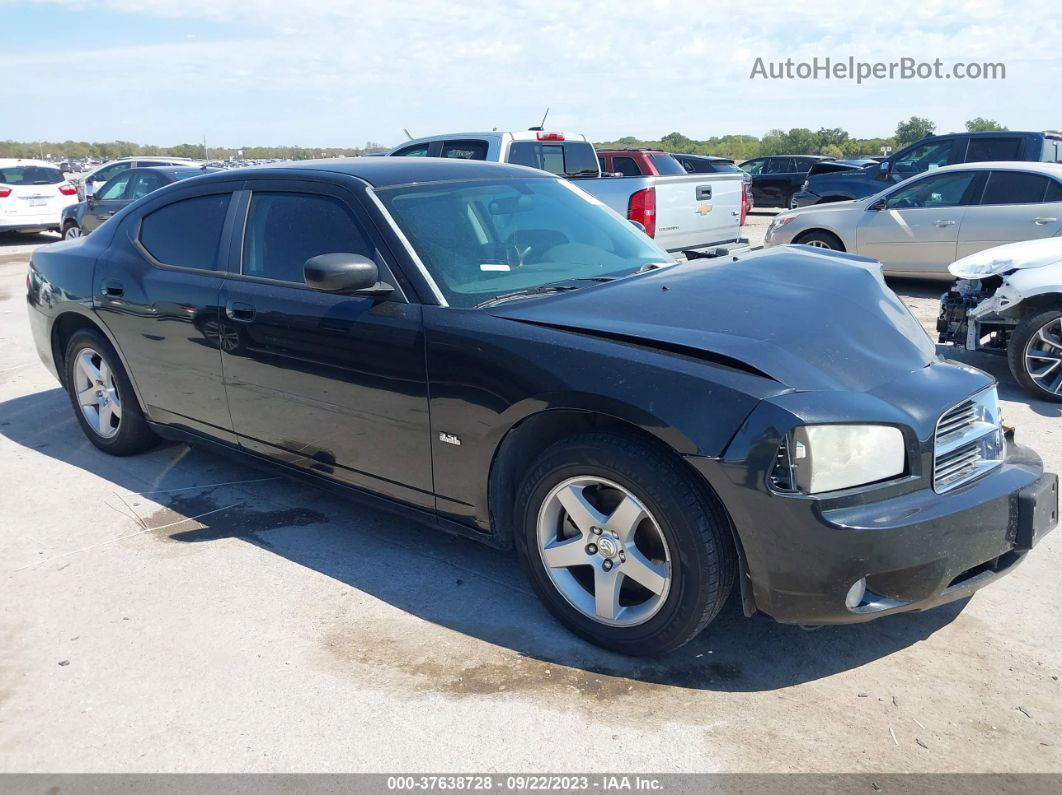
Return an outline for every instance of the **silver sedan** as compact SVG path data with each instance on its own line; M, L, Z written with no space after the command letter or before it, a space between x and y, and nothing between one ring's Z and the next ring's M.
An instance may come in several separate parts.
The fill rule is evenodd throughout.
M870 197L791 210L777 215L766 232L764 247L796 243L849 252L879 260L887 274L952 279L947 266L958 259L984 249L1009 243L1062 235L1062 164L1027 162L986 162L946 166L911 178Z

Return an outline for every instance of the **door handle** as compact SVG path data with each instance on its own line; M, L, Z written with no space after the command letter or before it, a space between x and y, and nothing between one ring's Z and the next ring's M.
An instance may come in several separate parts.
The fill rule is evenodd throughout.
M113 298L121 298L124 294L124 286L119 282L115 280L103 280L101 287L101 295Z
M711 200L712 196L712 185L704 185L702 186L697 186L696 191L696 199L699 201L704 201Z
M1052 217L1038 217L1034 219L1034 223L1038 225L1044 225L1056 222L1058 218Z
M226 304L225 308L226 316L230 319L234 321L247 323L253 321L255 314L255 308L250 304L243 302L230 300Z
M943 219L935 221L935 225L938 227L946 227L953 226L957 223L953 220L948 220Z

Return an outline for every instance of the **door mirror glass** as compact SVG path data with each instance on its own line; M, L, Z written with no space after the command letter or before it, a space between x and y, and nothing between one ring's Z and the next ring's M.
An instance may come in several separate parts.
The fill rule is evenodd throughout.
M371 290L379 287L379 273L376 263L361 255L350 253L330 253L315 256L307 260L303 267L305 284L314 289L330 292L355 292Z

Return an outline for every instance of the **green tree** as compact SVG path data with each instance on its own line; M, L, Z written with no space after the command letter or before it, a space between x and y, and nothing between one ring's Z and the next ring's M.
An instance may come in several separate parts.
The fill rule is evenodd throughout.
M913 116L906 121L901 121L897 126L895 135L897 146L903 146L921 139L934 133L936 128L935 123L923 117Z
M844 157L844 151L838 144L830 144L820 148L819 154L836 159L840 159Z
M1008 129L993 119L989 119L980 117L976 117L965 122L966 131L971 132L1004 131Z
M835 147L841 150L849 139L848 132L840 128L820 128L815 134L820 153L825 154L825 148L830 147Z

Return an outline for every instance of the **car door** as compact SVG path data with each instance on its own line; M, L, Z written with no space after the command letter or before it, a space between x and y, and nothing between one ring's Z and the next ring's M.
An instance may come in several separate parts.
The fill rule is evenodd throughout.
M246 221L242 236L236 241L241 268L227 279L223 292L223 370L232 418L241 446L295 467L428 509L434 508L425 356L420 304L407 302L400 288L387 298L329 293L308 288L302 279L305 260L324 253L355 253L375 259L383 280L398 287L389 253L352 192L330 183L273 178L248 181L249 192L244 196Z
M990 171L979 202L966 209L959 231L957 259L984 249L1008 243L1057 236L1062 230L1062 182L1042 174L1013 170Z
M971 170L930 174L897 187L867 205L857 226L856 234L858 254L879 260L887 272L931 275L945 273L948 265L955 260L959 228L972 197L979 186L978 172Z
M753 186L757 203L768 206L788 206L788 201L790 190L790 185L794 172L793 159L788 157L770 157L759 176L753 176Z
M116 341L151 418L235 444L221 371L219 304L223 270L227 267L228 240L234 220L233 191L239 182L226 181L185 188L154 198L148 197L144 206L122 218L107 251L100 258L94 273L94 305Z
M133 172L126 170L114 177L87 199L80 223L83 233L90 233L129 203L126 196Z

